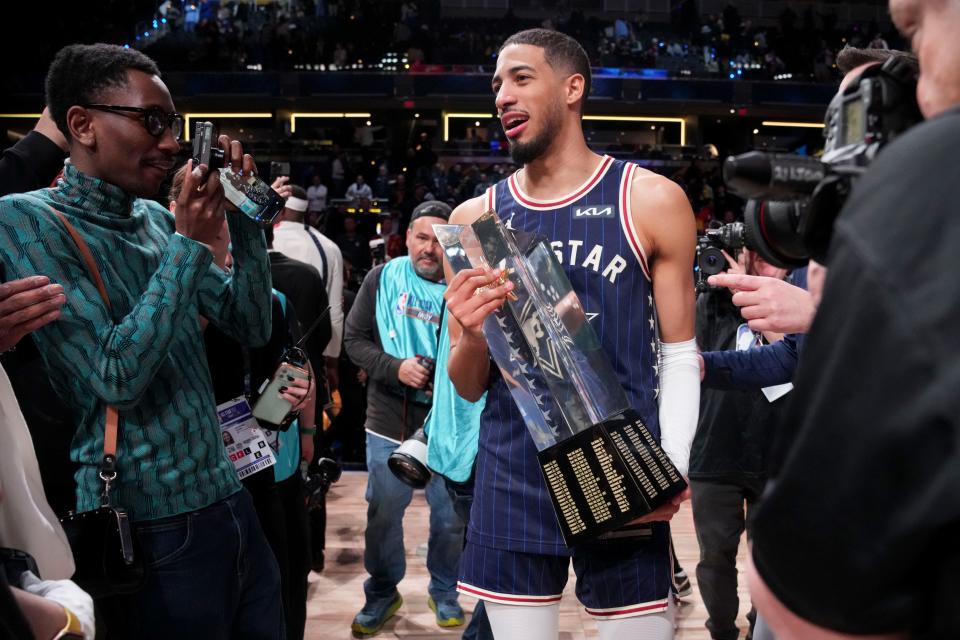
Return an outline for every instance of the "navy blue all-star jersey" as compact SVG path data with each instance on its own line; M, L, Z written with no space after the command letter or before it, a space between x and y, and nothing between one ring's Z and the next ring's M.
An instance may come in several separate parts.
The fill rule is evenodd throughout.
M629 186L638 166L604 156L596 171L581 187L554 201L535 200L522 192L514 174L490 188L485 197L484 208L493 208L508 228L547 237L596 332L633 409L637 411L653 435L659 440L657 348L651 283L644 253L631 217ZM495 375L482 412L476 473L475 497L469 525L468 541L485 547L532 554L568 555L537 460L537 452L519 411L500 375Z

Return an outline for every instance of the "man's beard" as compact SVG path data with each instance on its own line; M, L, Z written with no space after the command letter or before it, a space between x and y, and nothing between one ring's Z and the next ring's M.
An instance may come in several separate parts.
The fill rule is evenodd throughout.
M436 262L431 265L423 263L419 259L413 261L413 266L416 273L423 278L435 282L439 282L442 278L442 263Z
M525 165L537 159L545 153L555 138L560 128L560 108L552 108L546 115L544 129L531 141L524 143L510 142L510 153L512 159L516 165Z

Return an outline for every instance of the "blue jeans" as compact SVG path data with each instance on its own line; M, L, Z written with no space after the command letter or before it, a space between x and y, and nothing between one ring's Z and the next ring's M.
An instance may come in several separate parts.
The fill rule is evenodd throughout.
M364 566L370 577L363 583L367 605L386 604L395 596L398 584L404 576L406 567L402 523L404 513L412 498L413 489L396 478L387 466L388 457L399 445L384 438L366 433L366 459L368 470L368 483L365 497L368 503L364 559ZM428 544L427 567L431 577L428 588L429 593L437 603L455 601L458 596L456 589L465 525L456 514L442 478L434 476L426 486L426 498L430 508L430 523Z
M469 523L470 513L473 501L474 478L472 474L467 481L462 483L443 478L447 490L452 502L455 513L464 521L465 525ZM477 600L470 622L462 635L461 640L493 640L493 635L489 620L486 613L483 600Z
M249 492L242 491L198 511L157 520L135 523L134 527L140 539L148 573L145 587L134 594L115 596L99 602L110 638L201 640L285 640L285 633L279 572L276 560L259 525Z

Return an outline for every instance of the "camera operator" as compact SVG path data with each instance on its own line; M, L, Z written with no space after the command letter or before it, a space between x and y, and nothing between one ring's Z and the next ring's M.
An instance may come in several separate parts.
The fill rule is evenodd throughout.
M751 577L754 603L780 638L833 638L871 634L892 637L946 638L960 636L960 609L955 579L960 562L960 465L957 443L960 432L960 336L955 325L960 313L960 283L954 274L960 231L956 216L956 186L960 181L956 152L960 145L960 0L890 0L892 18L920 58L917 98L927 122L913 128L886 148L857 183L836 224L827 260L829 272L798 376L792 407L780 428L789 447L754 517Z
M450 215L450 206L431 200L414 209L407 235L408 256L397 258L368 272L346 322L345 349L353 362L367 372L366 461L369 475L366 496L368 502L364 565L370 576L364 583L365 603L351 625L356 638L375 634L403 603L397 585L406 572L402 524L403 514L412 497L412 488L394 476L388 466L389 455L423 423L431 402L428 387L432 372L421 364L418 355L436 360L440 319L444 294L442 252L431 225L445 223ZM428 601L440 626L462 626L464 619L456 588L464 530L440 477L433 477L425 489L431 512L427 567L431 576Z
M748 320L751 330L776 331L785 334L783 339L773 344L746 351L705 352L700 355L701 377L705 387L720 389L754 389L792 381L806 334L809 330L819 304L827 269L811 258L806 266L793 271L790 278L792 282L740 273L727 272L710 276L706 281L712 286L724 286L734 291L733 302L742 308L743 317ZM844 75L838 91L839 96L868 68L896 58L916 73L917 63L915 56L894 50L860 49L848 46L837 56L837 66ZM781 260L784 255L771 249L771 245L781 246L787 238L778 238L773 244L768 237L763 245Z
M702 389L699 422L691 453L690 469L693 515L701 557L696 569L698 584L708 615L706 626L714 640L730 640L739 637L736 622L739 606L737 591L737 550L746 525L745 510L751 512L762 491L768 472L768 453L787 389L770 389L763 391L756 387L743 390ZM779 333L762 331L744 323L732 299L739 295L722 288L707 288L697 298L697 341L700 348L722 352L747 353L784 337ZM766 281L783 281L785 270L774 267L754 252L744 248L736 261L724 252L730 267L727 273L733 278L741 274ZM754 614L748 615L753 633Z

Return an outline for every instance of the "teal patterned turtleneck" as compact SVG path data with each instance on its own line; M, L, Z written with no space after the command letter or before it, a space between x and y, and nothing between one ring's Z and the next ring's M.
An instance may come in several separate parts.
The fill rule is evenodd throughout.
M97 507L100 485L96 469L102 457L105 404L115 405L119 409L118 478L112 498L137 520L155 519L199 509L239 491L240 485L222 445L199 321L202 315L243 344L263 345L270 335L271 303L270 269L264 238L258 226L241 214L228 214L235 271L229 276L213 265L211 251L201 244L175 233L174 216L156 202L135 198L114 185L83 174L68 162L57 187L0 198L0 254L9 280L40 274L63 286L67 300L60 319L34 333L55 390L76 413L77 427L70 458L82 465L78 473L78 512ZM113 311L108 312L73 241L50 209L63 212L89 245L107 290Z

